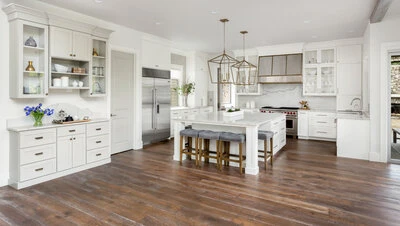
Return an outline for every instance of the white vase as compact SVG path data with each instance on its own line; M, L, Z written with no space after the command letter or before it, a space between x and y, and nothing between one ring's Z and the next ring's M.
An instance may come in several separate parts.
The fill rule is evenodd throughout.
M187 98L188 96L187 95L183 95L182 98L182 105L183 107L187 107L188 106L187 102Z

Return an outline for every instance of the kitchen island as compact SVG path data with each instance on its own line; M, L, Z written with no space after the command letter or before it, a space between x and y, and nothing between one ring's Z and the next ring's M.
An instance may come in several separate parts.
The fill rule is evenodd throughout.
M214 131L227 132L242 133L246 134L245 153L246 157L245 168L245 173L248 174L257 175L259 171L258 162L258 130L265 130L274 131L274 155L286 144L286 115L279 113L242 112L244 114L237 116L226 116L221 112L213 112L211 113L203 113L173 118L175 136L174 145L174 154L173 158L175 161L179 161L179 132L185 128L185 125L192 125L193 129L210 130Z

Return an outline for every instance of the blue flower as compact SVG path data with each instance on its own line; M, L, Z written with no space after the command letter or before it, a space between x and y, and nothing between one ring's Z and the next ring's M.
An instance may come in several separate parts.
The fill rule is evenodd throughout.
M42 105L42 103L39 103L38 107L40 108Z

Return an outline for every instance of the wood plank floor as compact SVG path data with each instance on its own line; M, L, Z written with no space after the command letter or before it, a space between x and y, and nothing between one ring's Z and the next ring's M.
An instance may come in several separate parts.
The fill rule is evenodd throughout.
M276 158L273 168L261 168L258 176L240 175L237 168L226 168L220 173L213 164L205 165L201 168L196 168L193 161L186 160L182 166L172 160L173 141L144 147L144 150L126 152L112 156L112 163L17 191L8 187L0 188L0 225L375 225L400 225L400 165L375 163L335 157L336 148L334 143L288 139L288 143L281 154Z

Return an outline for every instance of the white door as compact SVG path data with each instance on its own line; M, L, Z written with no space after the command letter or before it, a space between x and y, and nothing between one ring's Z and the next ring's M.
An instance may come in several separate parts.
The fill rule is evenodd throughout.
M73 50L72 51L73 40L72 31L67 29L64 29L56 27L51 27L50 30L50 56L53 57L68 58L72 58Z
M66 170L72 168L72 137L70 136L65 136L57 139L57 171L61 171Z
M111 55L111 119L111 127L112 135L111 154L113 154L128 150L133 148L133 107L134 97L133 88L134 66L134 55L132 54L112 50Z
M80 60L89 61L91 56L91 49L92 49L90 45L90 35L78 32L73 32L73 54L74 54L73 58L76 60Z

